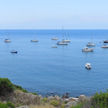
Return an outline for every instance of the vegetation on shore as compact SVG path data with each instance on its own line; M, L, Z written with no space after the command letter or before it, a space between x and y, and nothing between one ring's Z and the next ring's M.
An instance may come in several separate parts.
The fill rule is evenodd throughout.
M69 101L69 97L58 97L60 96L52 97L42 97L38 95L35 93L30 93L26 90L24 89L20 86L19 86L12 84L10 80L6 78L0 78L0 108L15 108L19 106L25 105L30 106L27 108L108 108L108 90L107 92L103 92L97 93L93 96L88 98L89 97L83 96L85 95L78 97L80 98L71 98Z

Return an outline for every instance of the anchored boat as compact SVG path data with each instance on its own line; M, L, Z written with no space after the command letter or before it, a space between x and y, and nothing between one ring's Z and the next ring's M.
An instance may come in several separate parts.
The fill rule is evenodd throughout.
M54 37L50 40L58 40L58 38L56 37Z
M63 39L62 41L65 43L70 43L71 41L72 40Z
M91 68L91 64L90 63L86 63L85 66L86 69L90 70Z
M13 50L12 49L11 53L17 54L18 52L19 51Z
M58 41L57 44L58 45L68 45L68 43L62 41Z
M95 47L95 44L91 42L87 42L89 43L85 46L90 47Z
M100 48L108 48L108 45L104 45Z
M38 42L38 40L31 40L31 42Z
M12 41L8 39L5 39L4 42L6 43L10 43Z
M94 50L95 49L91 48L85 47L87 48L83 48L82 51L83 52L93 52Z

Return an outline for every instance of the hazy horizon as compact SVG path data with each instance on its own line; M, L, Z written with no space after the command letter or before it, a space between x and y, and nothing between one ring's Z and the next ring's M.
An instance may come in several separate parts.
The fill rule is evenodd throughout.
M1 12L0 19L0 29L61 29L63 26L65 30L66 29L108 29L108 13L107 15L108 7L107 8L108 1L106 0L102 0L104 1L98 0L93 0L89 1L83 0L78 0L74 1L70 0L56 0L52 1L48 0L43 1L41 0L40 1L34 0L20 0L16 1L12 0L3 0L5 1L0 1L0 14Z

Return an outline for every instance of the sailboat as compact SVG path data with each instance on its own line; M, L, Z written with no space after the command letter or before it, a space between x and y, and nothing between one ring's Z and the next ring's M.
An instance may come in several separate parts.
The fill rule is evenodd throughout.
M87 42L89 43L85 46L90 47L95 47L95 44L92 42Z
M57 44L58 45L68 45L69 42L70 44L71 40L65 39L64 38L64 33L63 35L62 33L63 37L62 41L58 41Z
M10 43L12 41L8 39L5 39L4 42L6 43Z
M31 42L38 42L38 40L31 40Z
M91 42L89 42L88 42L86 46L89 47L95 47L95 43L92 42L93 40L93 38L91 38Z
M31 42L40 42L36 39L32 39Z
M58 40L58 38L57 37L53 37L53 38L50 39L52 40Z

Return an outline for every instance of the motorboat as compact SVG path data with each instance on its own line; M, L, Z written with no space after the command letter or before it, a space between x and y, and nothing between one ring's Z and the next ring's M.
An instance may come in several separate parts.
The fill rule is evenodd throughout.
M53 48L57 48L57 46L55 45L53 46L51 47Z
M62 41L66 43L70 43L71 41L72 40L63 39Z
M4 42L6 43L10 43L12 41L8 39L5 39Z
M108 48L108 45L104 45L100 48Z
M91 68L91 64L90 63L86 63L85 66L86 69L90 70Z
M63 41L59 41L58 40L57 45L67 45L69 44Z
M108 43L108 40L105 40L104 43Z
M95 47L95 44L91 42L87 42L89 43L85 46L90 47Z
M31 40L31 42L38 42L38 40Z
M94 50L95 49L91 48L86 47L82 49L82 52L93 52Z
M54 37L50 40L58 40L58 38L56 37Z
M12 49L11 53L17 54L18 52L19 51L13 50Z

